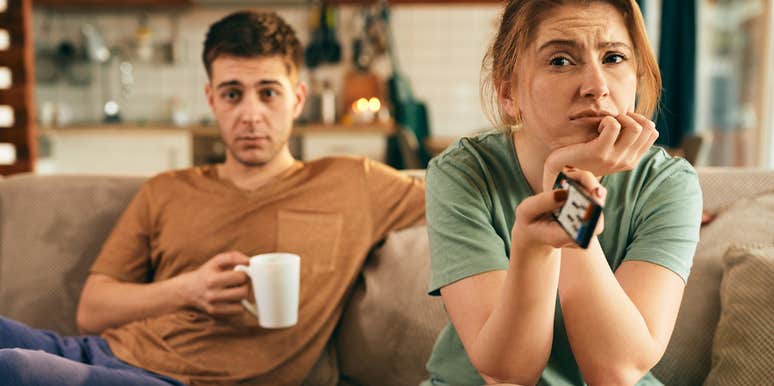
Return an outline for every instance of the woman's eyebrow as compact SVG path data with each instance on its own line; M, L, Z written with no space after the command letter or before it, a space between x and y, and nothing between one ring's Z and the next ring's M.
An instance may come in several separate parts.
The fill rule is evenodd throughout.
M574 40L564 39L553 39L548 41L543 44L538 48L538 53L546 49L554 47L563 47L573 49L578 49L583 45ZM613 41L602 41L597 46L598 49L614 49L632 51L632 48L627 44L623 42Z

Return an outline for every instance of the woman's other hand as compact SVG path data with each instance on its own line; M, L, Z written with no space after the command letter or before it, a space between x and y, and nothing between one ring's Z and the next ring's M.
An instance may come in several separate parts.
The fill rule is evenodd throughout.
M568 194L567 190L553 190L547 189L524 200L516 207L516 220L512 229L512 239L517 248L531 249L536 248L554 248L575 247L574 243L570 237L554 219L551 213L562 206L566 202ZM568 178L578 181L583 187L588 195L604 206L607 192L592 172L566 166L563 170ZM603 217L601 217L594 232L594 237L602 232L604 225Z
M565 165L571 165L590 172L599 177L614 173L633 169L639 162L642 157L655 142L658 137L654 122L639 114L631 112L616 117L608 116L602 119L599 126L599 136L590 141L557 148L549 154L544 165L543 186L544 190L549 189L557 175Z

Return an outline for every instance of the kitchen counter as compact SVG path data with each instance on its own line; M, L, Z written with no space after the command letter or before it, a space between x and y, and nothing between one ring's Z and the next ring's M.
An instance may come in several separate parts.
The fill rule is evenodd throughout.
M110 173L151 174L170 169L220 162L225 159L225 148L220 139L220 131L214 126L194 125L183 127L177 127L170 124L126 124L84 124L53 128L39 128L38 132L41 138L41 157L38 168L40 173ZM293 128L289 144L291 152L297 159L308 160L338 154L360 155L381 161L385 161L387 140L394 132L393 125L338 125L302 124Z

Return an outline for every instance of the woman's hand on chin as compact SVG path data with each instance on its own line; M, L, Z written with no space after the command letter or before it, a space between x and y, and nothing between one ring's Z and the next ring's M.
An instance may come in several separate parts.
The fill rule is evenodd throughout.
M601 120L599 127L599 136L587 142L569 145L555 149L549 155L544 164L543 185L544 190L550 189L556 176L563 167L568 165L581 169L589 171L598 177L614 173L633 169L639 162L642 157L658 138L658 133L653 122L639 114L631 112L616 117L608 116Z

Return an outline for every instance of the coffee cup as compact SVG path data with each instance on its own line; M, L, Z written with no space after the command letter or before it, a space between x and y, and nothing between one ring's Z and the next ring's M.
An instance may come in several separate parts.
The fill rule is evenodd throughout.
M249 261L249 266L243 265L234 266L234 270L243 272L250 277L256 304L243 299L242 303L247 310L256 315L260 326L266 328L286 328L297 324L299 299L300 259L299 255L288 253L267 253L253 256Z

